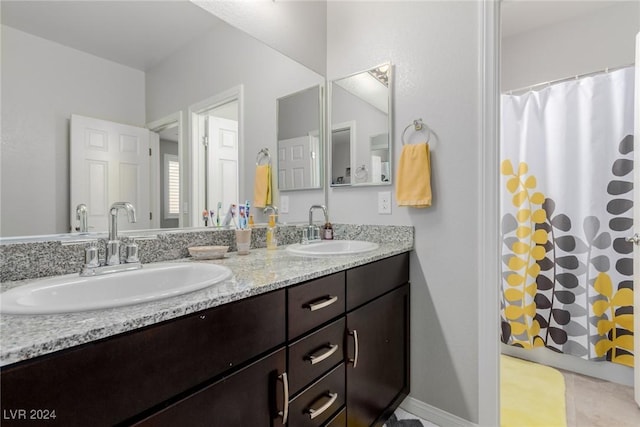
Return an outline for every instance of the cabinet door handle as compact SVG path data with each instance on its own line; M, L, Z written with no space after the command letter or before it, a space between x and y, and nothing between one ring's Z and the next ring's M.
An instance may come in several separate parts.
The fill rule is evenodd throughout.
M354 368L356 368L358 360L359 350L359 346L358 339L357 330L354 329L352 332L349 332L349 335L353 336L354 340L354 358L350 358L348 362L352 363Z
M311 365L314 365L328 358L335 353L338 349L338 345L336 344L330 344L326 346L328 350L318 355L313 354L308 356L308 360L310 361Z
M309 303L304 306L309 309L311 310L309 311L315 311L326 307L334 303L338 300L338 296L332 296L328 295L326 299L321 302L313 303Z
M277 378L282 381L283 385L283 400L284 398L283 410L278 412L278 415L282 417L282 424L285 425L288 419L289 405L289 387L287 374L288 373L284 372Z
M331 393L329 392L325 395L330 398L326 403L316 409L312 408L308 409L308 413L310 417L310 419L313 419L325 412L326 410L330 408L332 404L337 400L338 394L336 393Z

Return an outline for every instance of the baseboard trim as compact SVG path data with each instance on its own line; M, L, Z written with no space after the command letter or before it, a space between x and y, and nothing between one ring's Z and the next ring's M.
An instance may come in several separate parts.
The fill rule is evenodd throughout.
M477 427L478 425L472 422L425 403L409 396L400 404L400 408L419 417L432 422L441 427Z

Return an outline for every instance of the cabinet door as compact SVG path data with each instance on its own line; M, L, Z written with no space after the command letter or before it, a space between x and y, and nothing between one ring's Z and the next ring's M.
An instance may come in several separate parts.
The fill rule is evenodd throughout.
M405 285L347 314L348 344L348 358L357 360L347 366L347 412L348 426L371 426L400 395L408 393L409 385L408 379L409 345L409 285Z
M284 348L237 372L185 398L135 425L138 426L162 426L173 427L177 426L230 427L267 427L281 425L283 420L278 415L278 411L282 410L284 405L284 385L277 377L284 372L286 352Z

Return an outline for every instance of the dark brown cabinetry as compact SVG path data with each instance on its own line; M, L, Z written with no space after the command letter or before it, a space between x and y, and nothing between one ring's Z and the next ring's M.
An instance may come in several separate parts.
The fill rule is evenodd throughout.
M285 341L285 291L282 290L228 304L116 336L47 355L3 368L0 375L2 391L0 397L3 414L10 414L2 420L2 426L29 425L30 420L11 415L10 411L26 409L55 411L56 418L47 420L47 425L74 426L97 426L131 422L143 413L154 410L159 405L167 405L178 396L193 392L262 354L283 345ZM265 383L264 392L277 393L276 389L268 390Z
M180 426L225 427L229 426L244 427L265 426L276 425L279 417L276 408L284 408L283 393L273 393L281 386L278 379L279 373L284 372L286 351L282 349L229 376L222 379L214 384L183 399L140 422L135 426L160 426L173 427Z
M347 369L347 426L381 425L391 412L409 392L409 254L406 253L348 270L346 274L347 328L348 332L347 349L351 361Z
M2 425L33 425L32 420L20 418L18 410L54 410L56 418L47 420L47 425L75 426L102 425L271 427L280 426L287 414L289 427L323 426L328 427L380 425L409 392L408 370L409 364L409 254L405 253L277 291L246 299L4 367L0 372Z
M350 364L347 370L347 409L348 425L352 426L371 425L376 421L400 394L408 395L408 326L407 322L409 286L405 285L369 303L347 315L347 327L350 333L349 354L353 355L354 362ZM358 347L356 356L356 342Z

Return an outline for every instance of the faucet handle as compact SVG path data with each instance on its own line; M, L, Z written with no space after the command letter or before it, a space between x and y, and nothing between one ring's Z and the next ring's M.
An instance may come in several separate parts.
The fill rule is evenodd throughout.
M98 250L94 245L85 248L85 252L84 267L88 268L92 268L97 267L100 265L98 255Z
M138 246L132 238L131 240L125 247L126 256L125 261L127 263L135 263L140 262L138 255Z

